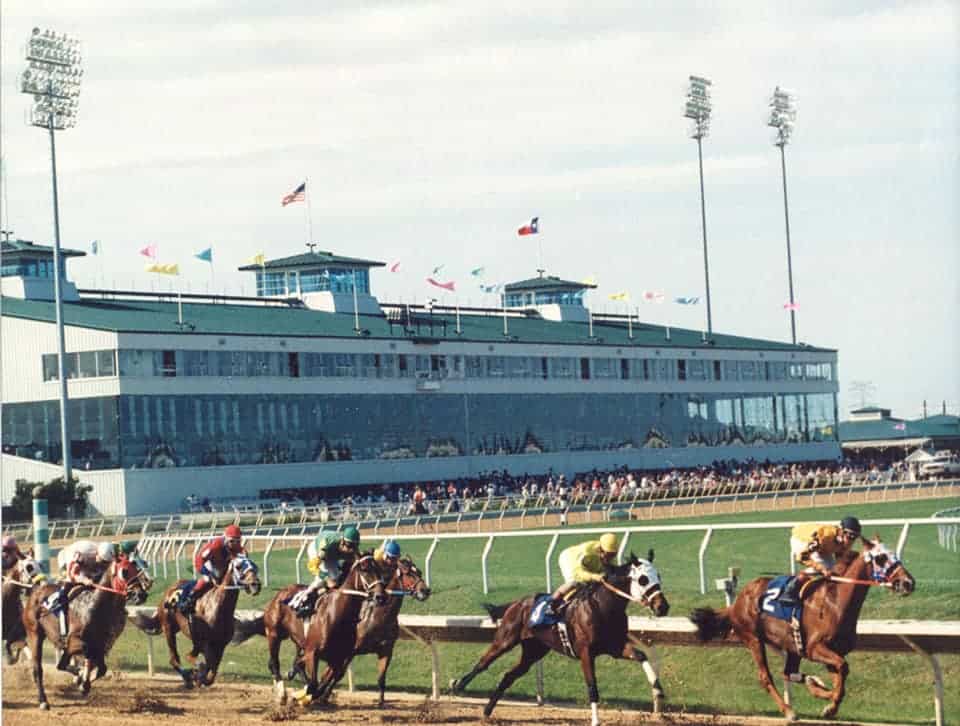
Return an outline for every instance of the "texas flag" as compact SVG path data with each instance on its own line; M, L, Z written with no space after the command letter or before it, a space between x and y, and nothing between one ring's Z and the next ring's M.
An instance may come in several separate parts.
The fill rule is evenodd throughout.
M533 217L530 222L522 225L518 230L518 235L523 236L532 234L536 234L539 232L538 225L538 217Z

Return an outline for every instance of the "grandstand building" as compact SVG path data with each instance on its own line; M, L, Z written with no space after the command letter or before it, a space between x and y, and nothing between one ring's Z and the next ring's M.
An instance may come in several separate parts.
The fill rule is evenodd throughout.
M518 473L567 472L622 466L651 469L703 465L722 459L818 460L838 458L836 350L643 324L623 316L592 316L583 299L590 286L543 275L506 286L499 309L465 309L382 304L373 296L369 273L383 263L314 251L243 268L256 276L256 298L80 290L66 281L64 306L71 446L76 474L92 487L91 504L104 514L175 511L191 493L214 498L253 496L266 489L368 484L471 477L496 468ZM58 477L61 454L51 248L22 241L2 242L2 497L8 504L17 479L37 481ZM84 253L67 250L64 259Z

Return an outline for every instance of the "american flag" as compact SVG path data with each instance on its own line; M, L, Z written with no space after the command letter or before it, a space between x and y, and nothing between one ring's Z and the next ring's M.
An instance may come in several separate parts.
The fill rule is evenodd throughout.
M306 184L305 182L300 185L292 192L283 196L282 201L282 206L286 206L291 203L305 201L305 188Z

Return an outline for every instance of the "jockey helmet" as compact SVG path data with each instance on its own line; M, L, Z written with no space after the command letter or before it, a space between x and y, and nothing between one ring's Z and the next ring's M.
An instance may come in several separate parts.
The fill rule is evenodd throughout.
M600 543L601 550L606 553L616 553L619 548L619 542L617 536L612 533L606 533L601 536L599 541Z
M852 516L847 516L842 519L840 523L841 529L845 532L853 533L856 536L860 536L862 531L861 524L857 518Z
M384 545L383 549L385 556L395 559L401 557L401 547L395 540L387 540Z
M119 552L123 554L128 556L133 554L137 549L137 542L132 540L128 540L123 542L119 546Z
M4 537L2 541L2 550L13 550L17 549L17 543L14 537L9 535Z
M115 548L113 544L109 542L101 542L97 547L97 560L104 562L112 562L114 558L114 554Z
M242 534L240 527L234 524L231 524L226 527L224 531L224 540L228 548L233 552L235 552L239 550L241 546Z
M356 546L358 546L360 542L360 534L357 528L351 525L344 528L341 536L342 540Z

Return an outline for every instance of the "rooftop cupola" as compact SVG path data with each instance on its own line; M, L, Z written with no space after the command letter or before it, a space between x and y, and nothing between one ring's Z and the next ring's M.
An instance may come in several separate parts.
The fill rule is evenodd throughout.
M300 298L308 308L331 312L354 313L354 288L356 288L356 305L358 314L382 315L378 300L371 294L369 272L371 268L386 266L382 262L339 256L331 252L316 250L314 245L309 245L312 249L307 253L245 265L238 270L256 272L256 293L257 297Z
M524 309L533 310L546 320L563 321L586 322L589 316L588 310L584 304L584 294L597 286L593 284L563 280L555 276L545 276L541 269L538 277L507 284L504 288L504 306L509 309Z
M38 245L26 240L4 240L0 243L0 290L4 296L23 299L42 300L54 300L54 247ZM87 255L83 251L61 248L61 281L62 299L67 302L80 300L75 284L68 280L66 274L66 260L71 257L81 257Z

